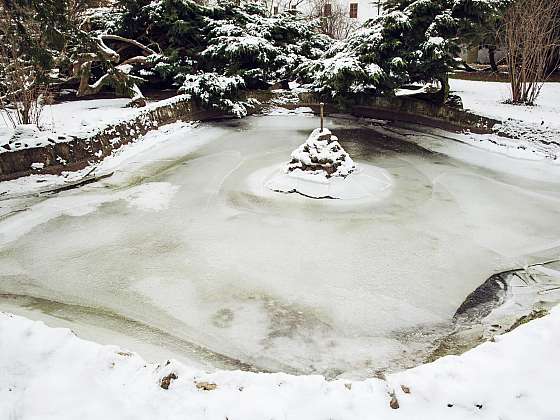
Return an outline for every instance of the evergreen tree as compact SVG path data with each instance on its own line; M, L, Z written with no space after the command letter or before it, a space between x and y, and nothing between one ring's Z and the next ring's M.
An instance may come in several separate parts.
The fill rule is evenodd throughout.
M458 53L461 32L472 31L483 22L487 20L490 13L497 13L505 0L390 0L383 15L366 23L363 29L350 36L346 42L335 44L322 59L305 63L299 69L299 74L312 88L328 97L336 99L342 102L358 100L369 95L384 95L391 94L402 85L413 83L427 83L438 82L440 87L439 100L444 102L448 93L448 72L455 64L455 58Z
M230 112L238 116L245 115L247 103L240 99L243 89L267 89L275 82L293 78L294 70L303 60L319 58L329 43L329 38L316 32L316 22L310 22L301 14L286 13L271 17L263 6L257 2L226 3L211 7L202 5L190 0L162 0L146 1L119 0L117 14L110 18L104 17L95 23L99 33L111 31L121 36L138 40L162 53L152 60L150 70L135 65L130 74L146 79L149 83L176 87L182 92L190 94L201 105Z

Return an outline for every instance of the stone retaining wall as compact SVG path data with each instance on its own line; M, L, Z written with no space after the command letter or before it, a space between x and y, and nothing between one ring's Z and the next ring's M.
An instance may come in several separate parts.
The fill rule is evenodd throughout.
M127 144L159 126L181 120L185 121L222 119L227 117L220 112L202 110L184 96L178 96L152 105L141 111L137 117L109 126L88 138L74 138L69 141L33 148L7 152L0 154L0 181L8 180L35 173L57 173L82 169L90 164L101 160L123 145ZM349 112L356 116L416 123L452 130L468 130L478 133L491 133L493 126L499 122L450 107L437 105L416 99L394 97L390 98L375 97L360 105L354 106L349 110L331 105L327 106L327 112ZM310 93L300 94L300 102L290 106L310 106L317 112L319 99ZM249 92L247 96L253 97L266 104L276 95L270 92ZM30 169L33 163L43 163L43 169L39 170Z
M355 116L419 124L439 128L455 131L469 130L474 133L485 134L493 133L492 128L501 121L476 115L464 110L412 98L394 97L372 97L363 103L344 110L342 108L330 105L326 107L327 112L335 112L346 111ZM300 94L301 105L309 106L315 109L320 99L314 95L309 93Z
M180 98L164 105L144 110L136 117L108 127L87 138L74 138L70 141L51 144L44 146L8 152L0 153L0 181L15 178L33 173L58 173L65 169L69 171L81 169L93 162L99 161L121 146L133 141L137 138L160 125L172 122L183 117L194 118L197 112L190 101ZM30 170L33 163L42 163L45 167L40 171Z

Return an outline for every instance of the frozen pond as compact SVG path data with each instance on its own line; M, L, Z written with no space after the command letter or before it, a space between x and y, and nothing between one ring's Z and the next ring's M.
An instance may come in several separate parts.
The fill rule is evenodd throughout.
M74 190L18 203L0 202L0 206L23 206L27 209L0 220L0 308L28 313L31 318L55 318L103 337L105 341L129 344L134 351L152 345L163 359L167 354L221 367L236 367L365 377L379 370L401 368L417 363L426 355L434 338L445 331L454 313L467 295L494 273L554 255L560 235L560 184L537 179L548 171L544 163L511 159L508 173L501 170L505 158L457 143L447 147L437 140L426 140L435 152L411 142L389 138L349 120L327 119L327 124L356 162L380 168L392 178L391 192L378 200L320 200L260 191L259 173L282 163L319 123L316 118L304 115L253 117L238 121L170 131L160 147L146 151L125 163L112 178Z

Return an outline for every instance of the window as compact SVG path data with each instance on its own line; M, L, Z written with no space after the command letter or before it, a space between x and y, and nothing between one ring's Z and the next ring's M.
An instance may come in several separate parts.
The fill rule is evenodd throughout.
M358 16L358 3L350 3L350 18L357 18Z
M330 17L332 14L332 7L330 3L326 3L323 7L323 16L326 17Z
M274 6L273 10L273 14L276 15L279 13L279 8L278 6Z

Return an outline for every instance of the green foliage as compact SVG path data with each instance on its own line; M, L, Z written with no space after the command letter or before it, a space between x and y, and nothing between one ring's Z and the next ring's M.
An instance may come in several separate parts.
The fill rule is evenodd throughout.
M252 101L244 101L240 99L240 91L245 87L243 79L239 76L228 77L214 73L200 73L202 74L188 76L179 90L179 92L190 95L199 106L208 109L214 109L229 113L239 118L247 115L247 109L255 105Z
M144 71L141 76L147 78L149 82L179 87L186 91L185 85L214 83L213 87L224 86L217 80L242 80L238 88L224 93L234 100L238 89L265 89L277 81L292 78L296 67L304 60L317 59L327 47L330 39L317 33L314 21L310 22L302 15L285 13L274 17L269 17L263 5L257 2L225 3L212 7L203 6L191 0L118 0L117 12L111 20L105 17L96 23L96 29L101 32L112 31L119 35L137 40L163 53L157 62L153 63L150 74ZM207 100L200 100L202 106L210 105ZM139 75L139 67L135 67L132 74ZM212 74L202 78L202 73Z
M476 47L483 44L496 47L499 30L503 22L504 13L507 8L514 0L496 0L492 1L472 0L457 0L455 6L455 13L460 19L458 35L461 41L470 46Z
M446 98L447 84L447 73L455 64L455 57L459 51L460 34L464 31L471 30L499 13L506 2L502 0L390 0L385 14L366 23L362 29L352 34L346 42L334 44L321 59L301 65L297 71L312 89L340 102L359 101L362 96L390 94L403 85L413 83L424 83L439 82L443 92L442 101Z

